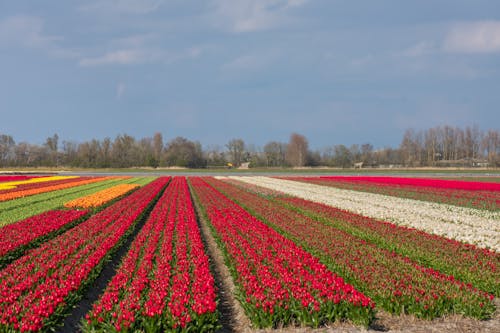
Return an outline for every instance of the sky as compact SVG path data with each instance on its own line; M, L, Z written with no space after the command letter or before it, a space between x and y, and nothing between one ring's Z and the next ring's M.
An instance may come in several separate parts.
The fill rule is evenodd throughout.
M445 125L461 127L476 125L483 131L500 128L500 0L426 0L412 1L390 0L160 0L15 0L0 0L0 134L12 135L16 142L42 143L56 132L61 140L80 142L125 134L140 138L162 133L165 143L178 136L199 141L205 146L223 146L232 138L242 138L246 143L261 147L270 141L287 142L292 132L304 135L314 150L338 144L372 144L375 148L398 147L406 129L423 129Z

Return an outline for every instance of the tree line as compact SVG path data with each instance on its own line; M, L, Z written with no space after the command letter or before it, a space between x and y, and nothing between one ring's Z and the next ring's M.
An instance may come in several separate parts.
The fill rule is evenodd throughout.
M118 135L114 139L106 138L102 140L95 139L79 143L72 141L61 140L57 134L48 137L42 145L32 144L25 142L16 143L12 136L0 133L0 167L70 167L93 168L162 167L215 168L232 166L265 167L307 167L322 166L342 168L361 167L438 167L442 166L471 167L483 166L500 167L500 134L498 130L481 131L476 125L460 128L445 125L422 130L407 129L398 148L376 149L369 143L347 145L341 144L332 145L321 150L310 150L307 138L299 133L292 133L288 142L269 141L262 149L246 143L240 138L231 139L223 146L211 146L203 148L201 143L182 137L177 137L165 143L162 134L158 132L151 137L137 139L127 134Z

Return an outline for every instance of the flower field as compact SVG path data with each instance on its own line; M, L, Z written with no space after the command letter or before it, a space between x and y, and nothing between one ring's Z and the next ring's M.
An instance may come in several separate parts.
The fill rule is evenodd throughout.
M64 326L68 317L78 324L77 332L212 332L220 328L232 330L230 322L243 321L247 329L299 327L319 328L346 325L356 328L390 327L380 317L398 321L431 325L435 320L472 321L478 329L500 325L497 306L500 295L500 185L488 182L394 177L142 177L0 176L0 332L34 332L45 331L74 332L75 328ZM229 302L231 310L220 302Z

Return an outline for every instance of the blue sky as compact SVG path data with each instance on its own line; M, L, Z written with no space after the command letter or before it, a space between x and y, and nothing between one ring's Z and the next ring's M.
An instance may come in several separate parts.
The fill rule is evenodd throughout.
M406 128L423 129L445 124L462 127L475 124L483 130L500 128L500 1L470 0L368 1L342 0L108 0L64 1L0 0L0 133L12 135L17 142L42 143L55 132L62 140L81 141L111 137L125 133L140 138L162 132L165 142L179 135L210 145L223 145L233 138L243 138L245 142L260 146L273 140L286 142L293 131L306 135L312 148L318 149L337 144L372 143L376 148L398 146Z

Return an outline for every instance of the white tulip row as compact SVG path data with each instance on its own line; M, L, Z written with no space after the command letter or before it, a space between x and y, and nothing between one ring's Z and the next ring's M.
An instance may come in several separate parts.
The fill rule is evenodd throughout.
M397 224L415 228L482 247L500 251L500 213L430 202L421 201L363 192L341 189L319 185L266 177L233 177L232 178L245 182L278 191L312 201L322 203L362 215L391 222Z

